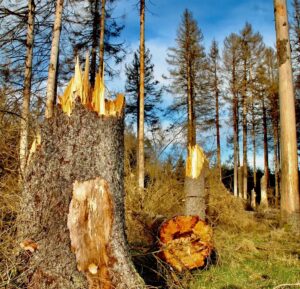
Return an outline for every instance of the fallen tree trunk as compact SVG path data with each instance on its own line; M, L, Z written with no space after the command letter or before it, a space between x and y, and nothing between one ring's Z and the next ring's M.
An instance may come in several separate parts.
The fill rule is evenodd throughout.
M143 282L136 272L130 259L124 232L124 190L123 186L124 132L123 114L124 110L124 99L121 95L114 101L104 101L103 82L98 78L93 92L88 83L88 73L82 75L78 63L75 75L60 102L63 108L55 111L53 117L45 120L41 130L41 143L31 158L27 171L22 201L21 213L18 219L18 236L22 249L19 257L24 261L21 268L24 286L31 289L76 289L91 288L95 289L124 288L144 288Z
M178 271L189 270L204 267L207 263L208 258L210 257L213 250L212 233L212 228L203 221L197 216L177 216L164 222L161 226L159 231L160 251L160 257Z

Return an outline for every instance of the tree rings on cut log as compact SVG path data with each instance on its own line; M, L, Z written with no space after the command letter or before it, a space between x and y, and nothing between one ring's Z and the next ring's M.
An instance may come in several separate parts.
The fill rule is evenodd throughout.
M159 231L160 247L161 250L160 255L161 258L178 271L189 270L204 267L207 259L211 254L213 250L212 233L212 228L207 223L203 221L197 216L177 216L164 222L161 226Z

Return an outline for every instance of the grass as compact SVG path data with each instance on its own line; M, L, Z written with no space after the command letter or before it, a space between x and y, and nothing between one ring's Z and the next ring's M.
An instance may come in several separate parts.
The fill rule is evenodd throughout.
M215 238L216 246L219 256L219 260L217 264L213 265L207 270L195 272L189 289L245 289L260 289L274 288L281 284L294 284L294 286L283 286L279 288L300 288L300 245L299 236L296 236L282 229L269 229L263 225L259 225L258 231L244 232L230 232L230 228L225 231L221 228L215 229Z

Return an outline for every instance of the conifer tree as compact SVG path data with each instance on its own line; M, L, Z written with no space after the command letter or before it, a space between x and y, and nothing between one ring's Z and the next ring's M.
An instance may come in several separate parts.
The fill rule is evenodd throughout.
M183 14L181 22L177 32L176 43L176 47L169 48L169 51L167 57L167 62L170 66L170 75L173 80L171 89L175 95L175 98L172 106L170 107L171 111L178 113L186 112L182 116L187 119L187 145L196 145L196 101L198 109L205 107L204 98L201 98L201 93L204 86L204 82L202 77L205 67L205 55L204 48L202 43L203 39L203 35L196 21L189 10L185 10Z
M160 111L159 105L161 101L162 90L159 86L159 82L154 78L154 65L152 62L152 56L149 49L146 49L145 54L145 68L144 89L144 93L145 99L144 103L145 123L149 127L147 128L153 129L157 127L159 120L158 114ZM125 66L127 80L126 78L125 90L127 96L126 113L131 122L138 121L139 92L140 70L139 49L134 53L132 63Z
M209 93L212 101L214 99L214 103L215 125L216 133L217 155L217 166L219 171L220 179L222 179L221 164L221 155L220 132L220 99L221 95L220 94L220 90L221 80L219 75L220 73L220 67L219 60L220 62L219 50L217 42L213 40L208 57L208 69L209 77L208 81Z

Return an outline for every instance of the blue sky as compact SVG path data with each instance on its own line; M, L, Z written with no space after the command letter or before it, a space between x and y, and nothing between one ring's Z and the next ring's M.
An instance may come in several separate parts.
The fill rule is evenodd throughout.
M165 60L168 48L174 46L178 26L181 20L181 16L185 8L189 9L192 13L202 31L204 38L204 43L207 52L212 40L216 39L221 48L224 38L233 32L239 32L243 27L246 22L251 23L254 31L259 31L263 37L266 45L275 47L275 30L273 8L273 0L150 0L146 1L147 8L145 19L146 27L145 32L146 46L150 49L155 67L155 77L162 83L166 82L161 75L168 75L168 67ZM125 82L124 69L125 63L131 62L132 58L132 52L138 48L139 44L139 12L137 4L138 0L116 1L115 16L125 15L124 21L125 27L122 37L128 46L128 53L124 63L121 66L121 75L113 81L106 84L114 91L123 91ZM231 128L225 127L221 133L223 135L222 144L225 149L226 146L226 136ZM164 107L172 102L172 96L166 94L164 97ZM262 154L258 159L258 164L262 167ZM223 157L224 162L229 152L224 152ZM249 160L251 160L251 152L249 152Z

